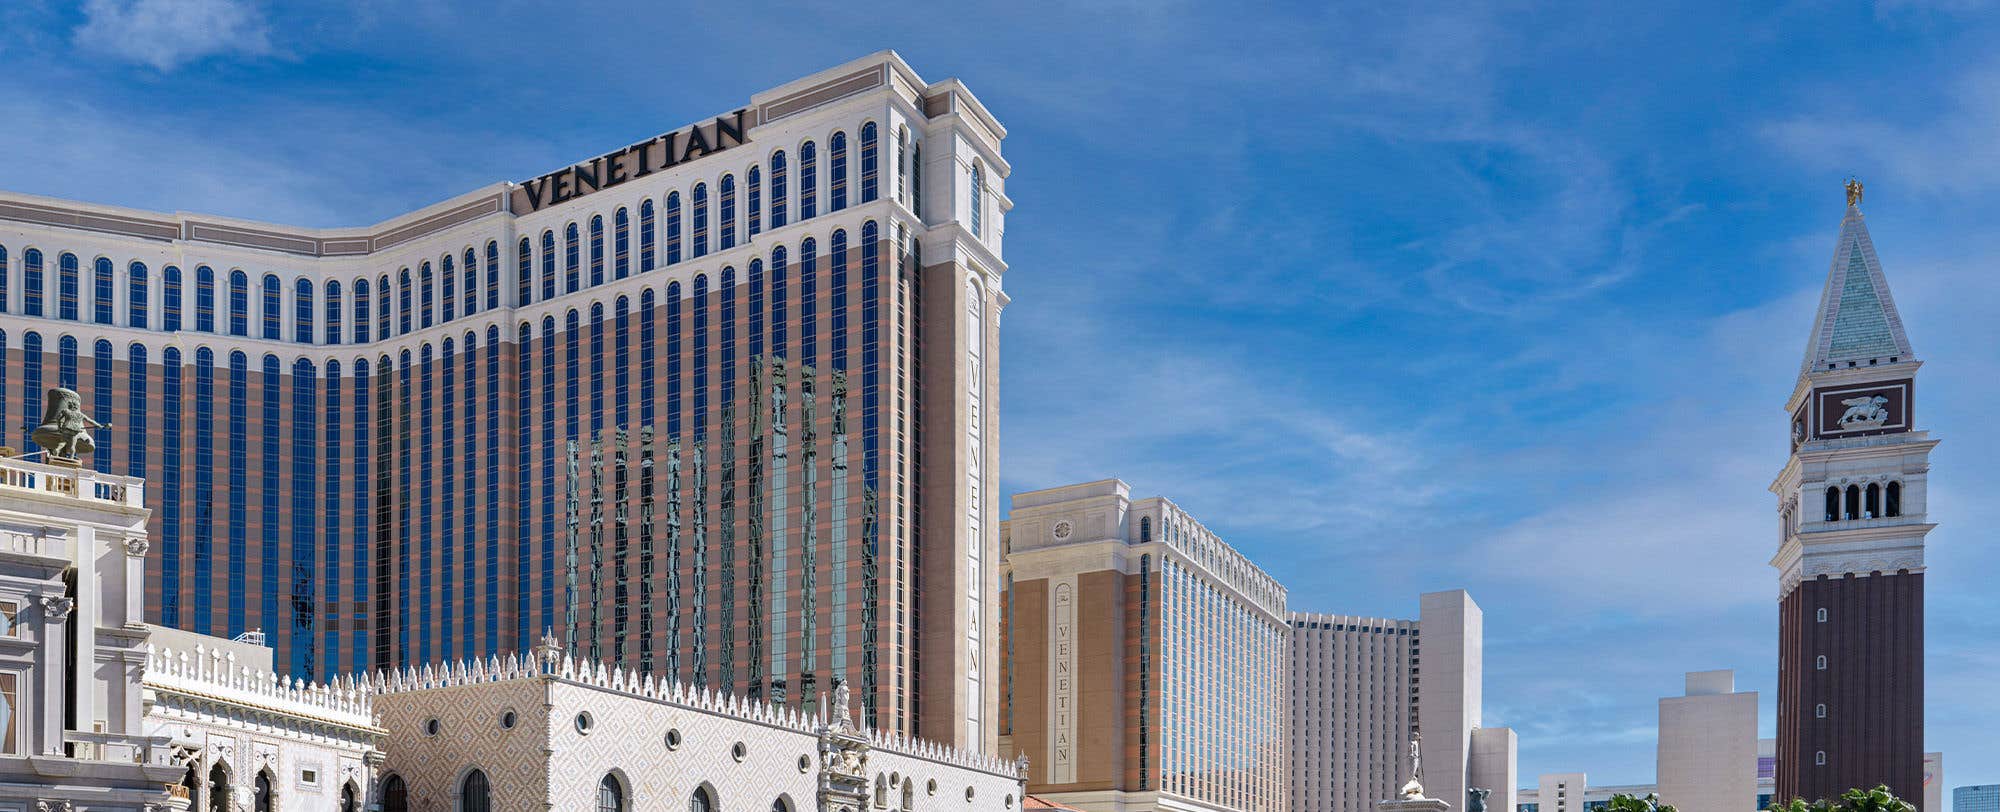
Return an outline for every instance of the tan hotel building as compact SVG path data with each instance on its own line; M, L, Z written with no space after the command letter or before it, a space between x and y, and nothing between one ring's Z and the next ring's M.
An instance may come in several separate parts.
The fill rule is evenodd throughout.
M1232 810L1286 812L1288 800L1287 761L1289 722L1286 591L1278 582L1165 498L1131 499L1129 485L1114 479L1017 494L1002 530L1002 680L1000 750L1029 758L1029 793L1092 812L1155 810Z
M284 672L305 679L525 651L549 628L582 657L806 711L837 677L846 677L869 727L983 751L994 745L997 572L997 356L1007 210L1004 128L959 80L928 80L886 50L744 97L742 104L519 180L501 181L369 226L321 229L0 192L0 407L11 427L0 443L24 448L52 387L80 390L98 423L95 470L147 480L146 620L224 638L261 629Z

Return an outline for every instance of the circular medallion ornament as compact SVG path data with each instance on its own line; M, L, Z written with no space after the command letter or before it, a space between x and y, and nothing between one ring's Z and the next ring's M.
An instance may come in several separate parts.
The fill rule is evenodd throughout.
M1056 523L1053 528L1053 538L1057 541L1066 541L1073 535L1073 526L1070 521L1064 520Z

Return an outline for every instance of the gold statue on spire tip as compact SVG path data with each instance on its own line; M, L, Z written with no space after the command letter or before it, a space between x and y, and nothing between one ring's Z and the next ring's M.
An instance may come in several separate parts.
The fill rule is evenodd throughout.
M1851 207L1856 206L1863 200L1863 184L1857 178L1851 177L1846 180L1845 185L1847 204Z

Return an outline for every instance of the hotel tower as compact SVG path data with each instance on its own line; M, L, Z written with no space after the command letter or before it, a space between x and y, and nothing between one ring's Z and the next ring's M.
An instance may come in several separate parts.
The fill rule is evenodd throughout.
M10 445L24 447L50 387L76 388L103 429L91 466L149 482L148 613L161 624L225 636L261 629L287 671L302 678L528 649L549 628L584 655L723 691L806 705L845 675L875 727L990 750L999 538L994 505L998 328L1006 214L1004 129L959 81L925 82L894 53L882 52L754 95L741 107L516 183L499 183L366 228L315 229L0 193L0 388Z
M1934 526L1926 513L1929 454L1938 442L1915 428L1914 378L1921 364L1912 350L1862 216L1860 183L1849 182L1848 205L1797 382L1788 402L1791 457L1770 488L1777 496L1782 536L1771 564L1779 571L1780 626L1776 798L1832 799L1848 789L1887 785L1903 798L1919 798L1924 790L1923 689L1925 536Z

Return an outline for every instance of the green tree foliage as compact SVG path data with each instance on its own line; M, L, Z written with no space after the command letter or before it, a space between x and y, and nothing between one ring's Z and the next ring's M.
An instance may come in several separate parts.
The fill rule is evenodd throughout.
M1649 793L1642 798L1627 794L1615 794L1607 803L1606 812L1678 812L1672 805L1660 804L1657 794Z
M1781 804L1775 804L1766 812L1917 812L1914 805L1895 796L1886 785L1879 785L1872 789L1850 789L1836 801L1820 800L1810 802L1797 798Z

